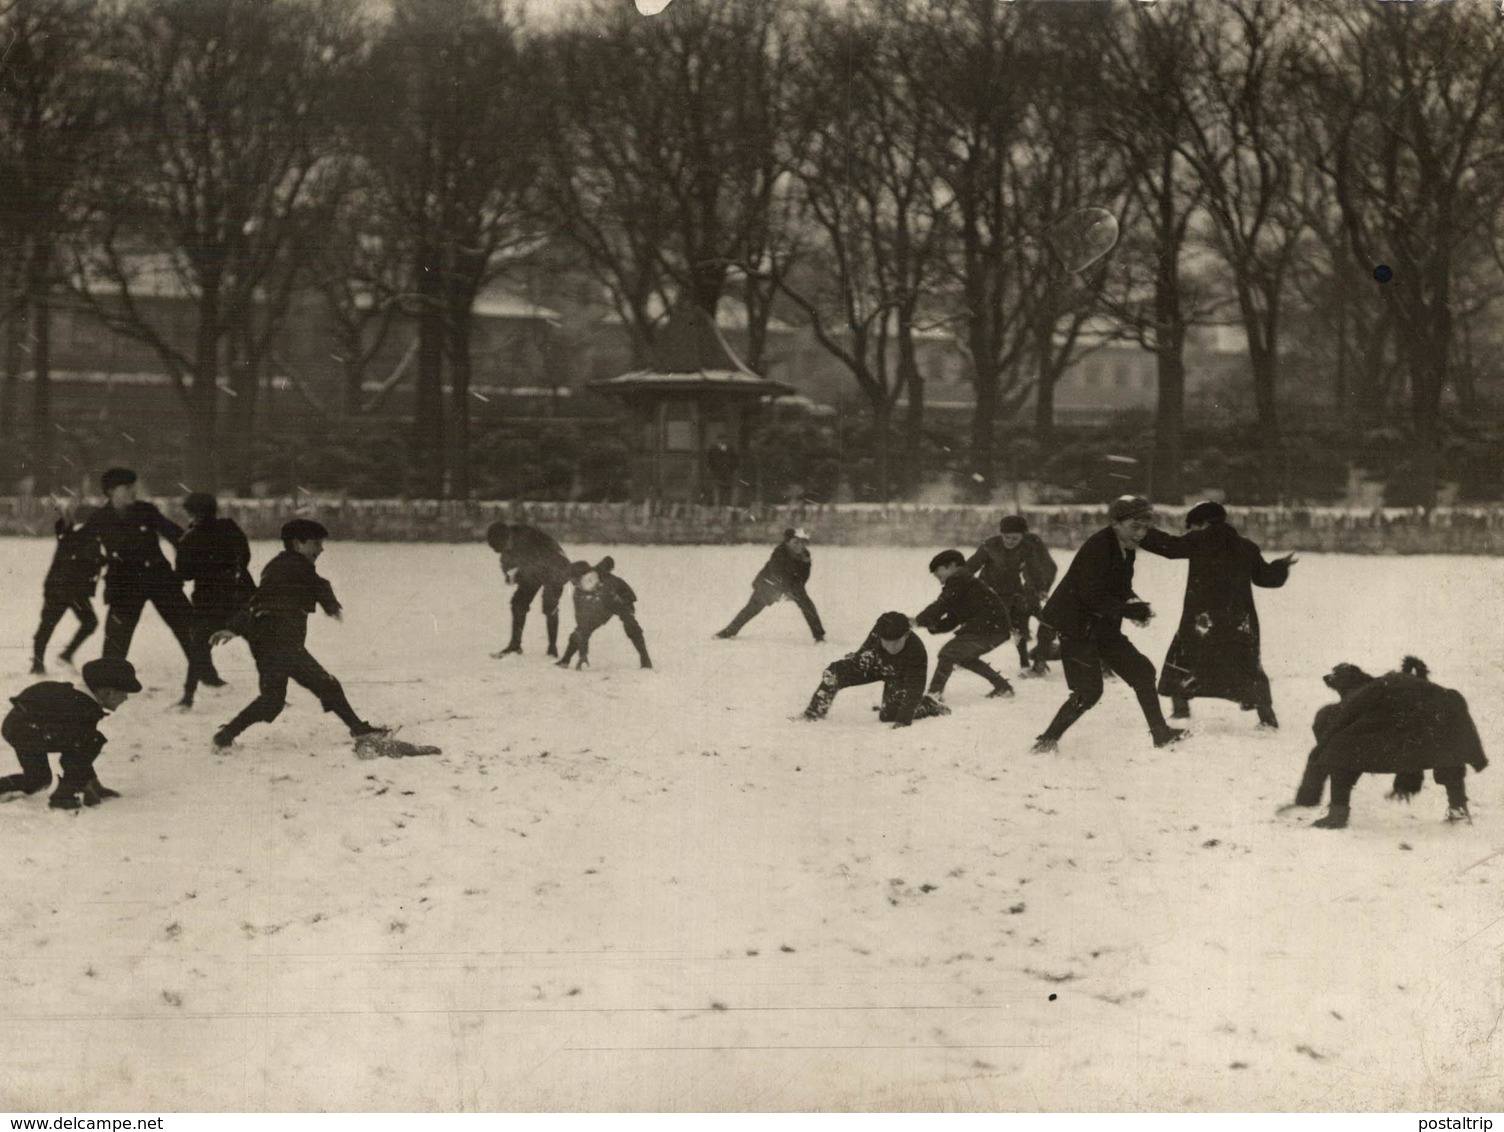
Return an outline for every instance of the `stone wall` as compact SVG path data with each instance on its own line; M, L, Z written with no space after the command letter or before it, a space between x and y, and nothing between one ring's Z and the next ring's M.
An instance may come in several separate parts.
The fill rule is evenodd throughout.
M542 525L566 545L697 544L773 543L789 525L806 527L817 544L969 548L995 529L1001 510L995 507L853 504L802 507L718 508L693 505L671 505L304 499L223 500L220 513L234 517L252 539L274 539L282 523L294 516L310 516L326 524L335 540L456 542L481 540L488 525L498 519ZM1504 508L1462 508L1360 512L1334 508L1232 508L1229 519L1245 534L1269 550L1378 554L1504 554ZM1104 506L1051 506L1022 509L1032 527L1051 547L1071 549L1106 522ZM54 513L49 501L34 498L0 498L0 535L49 535ZM1183 508L1161 511L1161 522L1169 529L1179 531ZM157 501L176 520L187 523L176 499Z

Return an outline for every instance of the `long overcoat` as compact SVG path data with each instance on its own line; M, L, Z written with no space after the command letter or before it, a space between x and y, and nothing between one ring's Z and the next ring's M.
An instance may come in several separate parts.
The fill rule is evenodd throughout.
M1258 546L1221 521L1178 537L1152 528L1139 545L1142 550L1167 558L1189 560L1189 569L1180 623L1161 670L1158 691L1163 696L1222 698L1245 704L1257 703L1266 684L1261 661L1261 630L1252 587L1279 588L1288 580L1289 563L1283 560L1266 563Z

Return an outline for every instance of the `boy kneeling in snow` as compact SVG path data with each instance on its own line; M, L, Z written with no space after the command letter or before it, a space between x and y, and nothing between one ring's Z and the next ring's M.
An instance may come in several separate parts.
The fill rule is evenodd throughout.
M627 583L614 574L614 559L607 555L594 567L581 560L570 565L570 576L574 586L574 605L576 625L569 638L564 655L556 665L566 669L578 653L577 669L589 665L588 650L590 636L614 616L620 617L625 633L638 652L641 669L652 668L643 632L635 617L636 594Z
M1323 681L1341 696L1340 702L1319 708L1312 727L1317 739L1293 807L1319 805L1324 778L1331 777L1331 799L1327 815L1312 824L1316 828L1339 829L1349 824L1351 790L1363 773L1395 774L1392 798L1406 801L1421 789L1424 770L1431 769L1436 783L1445 787L1448 797L1447 821L1470 821L1464 778L1469 765L1479 772L1488 765L1464 696L1457 692L1429 682L1427 665L1413 657L1405 657L1400 670L1375 678L1350 664L1338 664Z
M117 709L132 694L142 690L131 663L123 658L100 658L83 665L82 672L88 693L60 681L41 681L12 698L13 707L0 724L0 734L14 749L23 773L0 777L0 794L17 791L32 795L52 783L49 753L59 751L62 776L48 803L54 809L78 809L82 805L93 806L120 794L100 784L92 766L107 740L97 726L104 716Z
M913 720L950 713L948 709L924 693L928 662L926 647L912 630L908 617L899 612L890 611L880 616L859 650L827 665L819 685L801 719L815 722L825 718L836 695L843 688L882 681L884 687L879 719L896 727L908 727Z

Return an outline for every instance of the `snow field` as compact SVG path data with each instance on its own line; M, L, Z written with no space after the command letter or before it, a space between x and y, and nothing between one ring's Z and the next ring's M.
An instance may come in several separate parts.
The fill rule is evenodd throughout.
M534 607L520 658L488 658L506 639L508 590L485 546L333 543L319 564L346 606L344 623L314 617L309 644L365 716L446 751L428 759L358 761L340 724L295 687L283 716L215 755L208 737L254 694L254 668L241 642L216 652L229 688L202 690L193 713L174 713L183 658L155 613L144 615L132 656L148 689L109 720L99 776L126 797L75 815L49 811L40 795L0 804L10 898L0 904L0 1016L12 1036L0 1058L0 1107L16 1110L1324 1110L1458 1111L1497 1107L1504 1042L1504 862L1497 768L1468 779L1476 825L1446 826L1444 792L1431 782L1410 807L1384 801L1385 781L1363 779L1347 831L1309 830L1318 810L1282 817L1310 745L1310 716L1331 697L1319 677L1341 659L1381 672L1412 652L1469 699L1487 751L1504 758L1497 617L1504 563L1496 559L1303 557L1285 590L1257 592L1281 732L1261 734L1235 705L1196 700L1191 741L1157 752L1120 681L1049 757L1027 752L1065 694L1062 678L1016 682L1016 700L984 701L985 683L959 670L947 690L953 715L895 731L875 722L876 685L843 692L825 724L794 723L828 662L856 645L882 610L917 611L938 589L924 568L933 551L819 546L810 587L831 639L815 646L792 603L769 608L730 643L711 639L742 603L769 547L569 547L572 558L612 553L632 586L657 669L644 673L616 622L594 635L590 670L561 671L545 660L543 616ZM0 663L7 697L22 689L51 540L0 541ZM1160 615L1131 636L1158 666L1173 632L1186 568L1141 554L1137 587ZM1012 679L1017 659L1006 645L989 658ZM276 546L255 544L257 572Z

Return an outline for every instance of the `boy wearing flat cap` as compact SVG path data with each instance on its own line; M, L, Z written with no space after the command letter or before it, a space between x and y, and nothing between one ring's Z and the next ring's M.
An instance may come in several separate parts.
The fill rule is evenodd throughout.
M1042 676L1048 673L1047 653L1054 637L1047 628L1041 624L1038 647L1031 655L1029 619L1038 616L1059 571L1048 549L1038 536L1029 532L1027 519L1021 513L1003 516L999 523L999 533L986 539L966 562L966 568L1001 597L1007 606L1023 676Z
M714 636L721 639L734 638L741 628L768 606L785 599L793 600L803 614L816 644L825 640L825 632L818 613L806 590L812 564L809 548L810 535L804 528L786 528L782 540L753 581L753 593L746 604L726 627Z
M56 791L49 797L50 808L72 810L121 796L100 783L93 766L107 739L97 728L100 721L123 704L129 695L142 690L131 663L121 658L99 658L84 665L81 673L88 691L82 691L67 683L51 681L38 682L11 699L12 708L0 724L0 735L14 748L22 773L0 777L0 794L16 791L31 795L47 787L52 781L49 754L60 752L61 776Z
M927 693L938 700L942 697L949 677L956 666L978 674L991 685L990 698L1011 696L1014 692L1009 682L981 658L1009 639L1011 631L1007 607L999 596L987 585L966 571L964 557L959 550L949 549L935 556L929 564L930 571L942 587L939 598L916 616L915 624L934 634L954 631L953 637L941 647Z
M590 637L613 617L620 617L625 633L638 652L641 669L652 669L642 630L635 617L635 593L628 584L614 573L614 559L607 555L595 567L584 561L572 562L570 569L574 590L575 627L569 638L564 655L556 665L566 669L578 653L577 670L589 664L588 650Z
M214 632L225 627L248 603L256 588L248 568L251 555L246 536L233 518L217 516L217 498L205 492L192 492L184 499L183 507L194 519L177 546L176 575L183 583L193 582L192 605L195 637L205 652ZM192 707L198 682L196 673L190 670L180 704L183 708Z
M288 681L295 681L317 697L324 711L336 714L355 738L385 734L388 729L371 725L356 715L338 680L325 670L306 648L307 619L316 607L338 620L342 610L328 581L319 575L315 566L329 532L320 524L310 519L293 519L281 528L284 549L263 568L259 587L246 608L225 628L213 633L210 644L221 645L238 635L247 639L257 666L260 695L214 734L214 746L227 749L251 724L275 720L285 707Z
M108 610L102 654L107 657L126 658L145 603L151 602L180 644L187 658L190 675L211 686L223 685L214 667L206 644L201 647L193 631L193 612L180 583L161 549L160 538L164 538L176 548L184 530L149 502L136 499L137 477L133 470L116 467L103 472L101 483L109 504L94 512L80 530L98 541L103 545L108 560L104 597Z
M1122 634L1123 619L1146 625L1152 615L1150 607L1132 592L1136 548L1154 523L1152 504L1139 496L1122 496L1112 502L1108 510L1109 525L1085 540L1040 615L1060 636L1062 664L1070 694L1032 750L1039 752L1056 750L1061 735L1102 698L1104 666L1123 679L1135 693L1157 748L1180 740L1186 732L1168 726L1155 690L1155 666Z
M827 666L806 710L798 719L813 722L824 720L836 695L844 688L881 681L884 688L878 718L896 728L909 726L913 720L948 714L950 710L924 693L928 659L925 647L917 634L912 632L909 617L899 612L892 611L882 614L859 649Z

